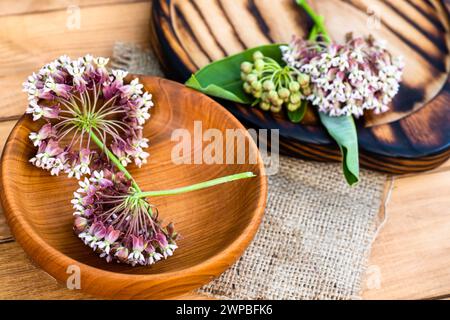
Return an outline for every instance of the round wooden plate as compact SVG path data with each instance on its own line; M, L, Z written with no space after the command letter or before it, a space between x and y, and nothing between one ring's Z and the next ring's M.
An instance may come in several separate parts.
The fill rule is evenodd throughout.
M70 200L78 182L65 176L55 177L31 165L28 160L36 151L28 139L29 132L36 130L36 124L27 116L22 117L12 132L6 144L1 162L1 202L13 234L29 256L48 273L64 284L73 271L69 266L80 267L81 289L91 294L115 298L157 299L175 297L199 287L215 278L234 263L243 252L255 234L262 218L266 203L267 185L263 164L259 156L256 164L222 165L175 165L171 159L171 150L177 142L171 140L173 129L186 129L193 135L195 121L202 121L203 130L213 128L225 133L225 129L245 129L231 114L208 97L174 82L152 77L140 77L146 90L152 93L155 103L151 117L144 130L144 136L150 139L150 154L149 163L140 169L131 166L130 170L143 190L159 190L182 186L240 172L253 171L258 177L230 183L207 189L173 197L154 198L151 202L157 205L162 219L166 222L173 221L182 238L178 242L179 248L173 256L150 267L134 267L114 263L108 264L77 238L72 232L73 212ZM247 133L245 138L248 142L247 157L249 152L257 152L257 147Z
M450 63L450 36L447 6L450 1L396 0L348 0L310 0L310 4L324 17L331 35L336 41L343 41L345 34L351 31L356 35L372 34L377 38L387 40L394 54L404 56L407 63L404 79L399 95L393 101L390 112L379 116L369 116L358 121L358 130L362 165L372 169L393 173L419 172L435 168L450 157L450 81L449 77ZM287 43L293 34L306 35L312 26L311 21L293 0L154 0L153 4L152 17L154 32L152 42L163 64L173 77L184 82L191 74L210 62L255 46L267 43ZM258 109L222 102L234 115L249 127L280 129L282 151L287 154L315 160L340 160L340 153L324 129L318 122L315 114L310 112L301 125L290 123L285 117L262 112Z

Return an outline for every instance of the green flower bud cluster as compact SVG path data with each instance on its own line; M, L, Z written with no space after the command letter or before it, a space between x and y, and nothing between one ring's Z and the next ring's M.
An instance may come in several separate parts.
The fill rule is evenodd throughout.
M244 91L256 98L254 105L258 105L262 110L277 113L283 109L283 105L289 111L293 112L297 110L301 107L301 103L305 96L310 95L311 93L309 76L300 73L296 70L289 66L282 67L278 62L269 57L264 56L260 51L256 51L253 55L253 62L246 61L241 64L241 78L244 82L243 87Z

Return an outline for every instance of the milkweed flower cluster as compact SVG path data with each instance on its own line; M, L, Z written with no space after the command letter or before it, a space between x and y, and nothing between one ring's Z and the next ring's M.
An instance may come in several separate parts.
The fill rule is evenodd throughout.
M96 155L91 148L91 133L99 136L104 145L108 145L124 167L132 162L139 166L145 163L149 155L145 150L148 146L148 140L142 136L143 125L150 116L149 110L153 105L151 93L143 92L143 86L137 78L128 83L123 82L128 73L121 70L110 70L106 68L109 59L88 55L72 61L68 56L62 56L31 75L23 85L23 89L28 95L28 107L26 112L32 115L34 121L41 121L42 125L38 132L32 132L28 137L38 149L37 154L29 161L35 165L49 171L54 175L64 172L79 179L91 171L90 165Z
M151 94L143 91L143 86L136 78L129 83L125 82L126 72L119 70L109 71L106 67L109 59L87 55L75 60L63 56L41 68L38 72L31 75L23 85L24 90L28 95L28 107L26 111L36 121L42 124L38 131L30 133L29 138L37 149L37 154L29 161L36 166L49 171L53 176L63 172L79 180L79 187L71 201L75 210L74 229L79 238L108 261L114 261L136 265L148 265L172 255L176 247L175 240L177 236L171 224L163 228L158 220L157 210L150 205L145 199L137 196L139 189L125 168L132 161L139 167L146 162L147 157L148 139L143 137L143 126L150 116L149 110L153 105ZM116 166L123 166L117 173L113 168L112 159ZM92 144L98 147L91 148Z
M175 242L177 235L174 231L172 224L162 227L159 221L156 209L151 207L144 199L138 197L129 180L125 178L122 172L117 173L107 169L100 171L94 171L91 177L79 182L79 189L75 192L72 202L75 212L74 231L84 243L98 253L109 262L113 261L133 265L150 265L172 255L177 246Z
M342 45L334 43L326 44L314 41L308 41L295 37L289 46L281 46L283 60L291 67L310 77L311 93L304 98L308 100L321 111L331 116L353 116L358 117L362 116L366 110L372 110L377 114L389 111L389 104L398 92L402 78L404 63L402 57L393 57L391 53L386 50L384 43L376 41L373 37L363 38L354 38L349 34L346 43Z
M290 66L280 66L278 62L271 58L266 56L261 51L257 51L252 55L253 61L246 61L241 64L241 78L244 82L243 87L244 91L256 98L255 104L258 104L263 111L270 111L276 113L280 112L284 106L290 111L295 111L300 108L303 95L303 90L308 90L309 81L305 77Z

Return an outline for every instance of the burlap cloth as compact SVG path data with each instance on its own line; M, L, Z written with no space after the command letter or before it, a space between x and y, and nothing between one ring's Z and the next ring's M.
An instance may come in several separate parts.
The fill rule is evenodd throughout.
M356 187L350 188L343 179L340 163L327 164L314 162L307 162L287 157L280 157L280 173L268 178L269 184L268 202L263 222L254 240L239 261L219 278L200 289L199 292L218 298L235 299L358 299L370 249L380 223L379 213L386 176L378 173L362 170L360 184ZM113 67L141 74L162 75L160 68L151 52L129 44L117 43L114 49Z

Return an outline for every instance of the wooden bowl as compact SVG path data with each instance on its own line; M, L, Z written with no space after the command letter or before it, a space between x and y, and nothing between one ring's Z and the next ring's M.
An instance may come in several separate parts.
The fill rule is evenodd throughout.
M325 17L326 24L332 38L343 43L346 34L352 30L356 36L372 34L378 39L386 39L393 54L404 56L407 63L400 92L393 101L390 112L378 116L370 115L357 122L361 164L367 168L396 174L425 171L440 165L450 157L450 27L448 13L450 0L418 1L396 0L374 1L308 0L316 11ZM232 1L222 0L212 1L154 0L152 11L153 33L152 44L172 78L184 81L194 72L208 63L249 48L268 43L288 43L293 35L304 36L309 33L312 23L303 10L292 0L238 0ZM293 124L285 116L226 102L220 102L247 126L257 128L280 129L280 150L286 154L313 160L326 161L341 159L340 151L319 122L315 113L310 110L301 124Z
M255 235L263 215L267 194L267 185L263 164L258 154L257 164L221 165L175 165L171 160L171 150L178 141L170 141L174 129L185 128L193 135L194 121L202 121L203 129L215 128L224 133L226 129L245 129L242 125L227 111L208 97L174 82L154 77L140 77L145 89L153 94L155 106L152 110L152 116L144 129L144 135L150 139L150 154L149 163L140 169L130 166L130 171L144 190L156 190L173 188L245 171L253 171L257 177L169 198L165 197L151 199L157 206L164 222L173 221L182 238L178 243L180 247L173 256L150 267L133 267L104 261L73 234L72 228L73 218L70 200L78 182L65 176L55 177L31 165L28 161L36 151L28 139L29 132L37 128L28 115L22 117L7 140L1 163L1 180L2 184L1 201L13 235L32 259L48 273L64 284L73 271L69 266L79 266L81 281L81 289L91 294L114 298L157 299L175 297L195 289L217 277L237 260ZM245 130L248 147L245 154L258 151L255 144Z

